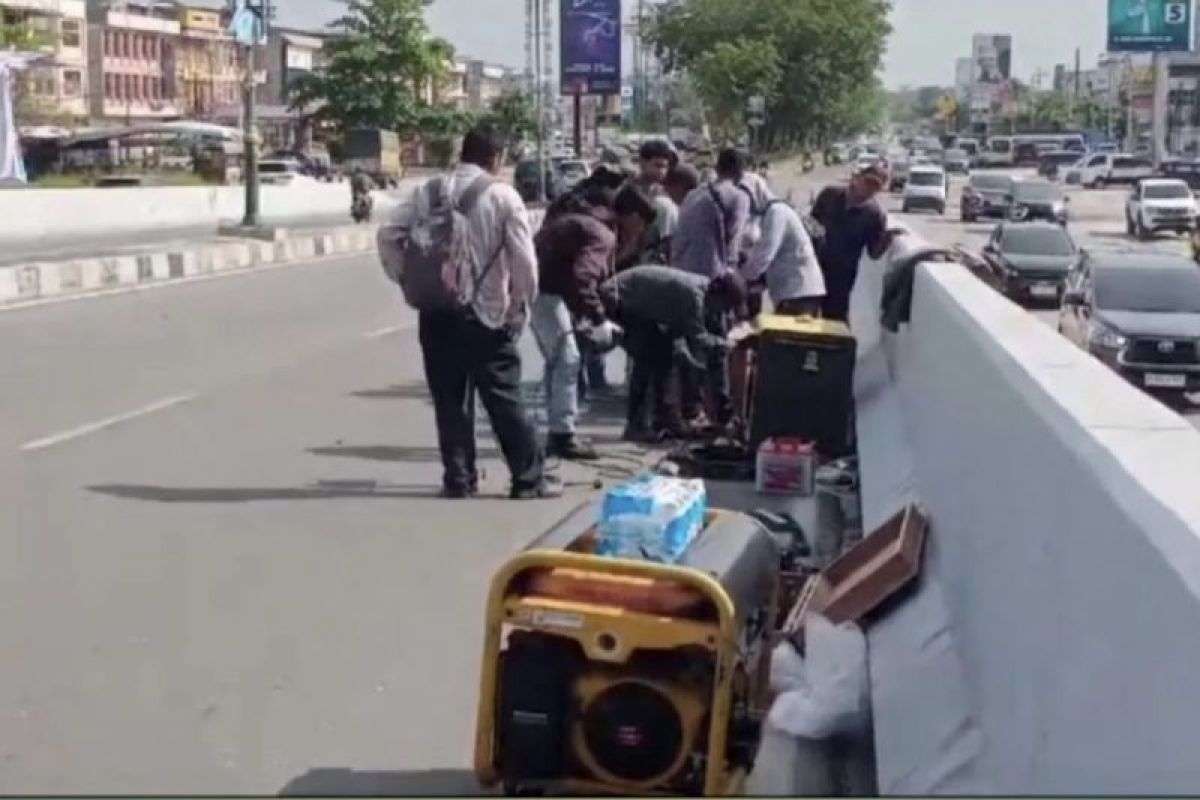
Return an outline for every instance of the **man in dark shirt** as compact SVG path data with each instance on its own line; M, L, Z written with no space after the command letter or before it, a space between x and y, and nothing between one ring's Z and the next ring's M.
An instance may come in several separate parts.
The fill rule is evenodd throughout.
M706 320L713 315L731 311L744 312L745 286L737 274L726 272L712 280L667 266L638 266L620 273L603 284L599 291L607 316L624 329L624 346L634 362L629 388L627 439L640 440L648 436L659 438L679 427L679 410L668 403L667 384L672 365L679 359L693 369L702 369L713 360L709 353L727 349L725 336L712 331ZM651 398L654 406L650 430L646 425L646 407Z
M822 309L823 317L848 322L850 299L864 251L873 259L878 259L887 251L898 231L888 231L886 214L874 199L887 183L887 172L880 166L869 166L855 175L848 186L828 186L817 197L810 214L824 229L824 239L819 248L818 256L825 279L826 294Z

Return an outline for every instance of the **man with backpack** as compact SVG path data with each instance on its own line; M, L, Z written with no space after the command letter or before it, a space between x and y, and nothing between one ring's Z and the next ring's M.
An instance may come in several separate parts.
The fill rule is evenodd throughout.
M475 393L481 399L512 476L511 498L518 499L561 496L561 484L545 474L543 457L533 426L523 406L520 389L521 365L517 342L537 292L537 260L531 226L524 203L513 187L496 179L506 142L494 127L482 123L463 138L460 163L451 174L431 180L416 195L404 218L380 229L380 247L386 270L400 285L409 304L418 311L419 333L427 382L432 395L443 467L443 496L457 499L478 493L475 429Z
M752 201L753 225L756 229L755 240L741 269L741 276L751 285L763 279L776 313L794 316L819 314L825 293L824 277L815 253L813 243L799 214L785 201L774 196L763 182L751 182L746 185Z

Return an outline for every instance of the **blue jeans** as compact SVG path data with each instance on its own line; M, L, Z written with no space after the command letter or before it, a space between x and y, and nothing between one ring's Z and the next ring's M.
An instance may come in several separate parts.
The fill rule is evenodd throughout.
M531 329L545 363L543 380L546 394L548 425L550 434L570 435L575 433L579 409L578 383L582 360L574 332L570 313L563 299L558 295L539 294L533 304L531 316Z

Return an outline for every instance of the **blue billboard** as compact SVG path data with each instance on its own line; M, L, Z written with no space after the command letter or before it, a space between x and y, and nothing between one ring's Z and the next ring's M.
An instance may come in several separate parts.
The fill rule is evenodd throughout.
M621 0L561 0L560 13L561 86L563 94L611 95L621 92L621 61L622 45Z

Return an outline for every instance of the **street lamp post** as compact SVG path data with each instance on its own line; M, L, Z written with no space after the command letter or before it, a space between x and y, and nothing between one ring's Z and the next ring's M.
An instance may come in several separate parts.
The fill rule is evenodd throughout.
M257 228L260 224L260 205L258 159L258 148L259 138L256 128L254 94L255 86L254 63L254 45L246 45L245 49L245 72L243 86L243 155L245 194L245 207L242 225L247 228Z

